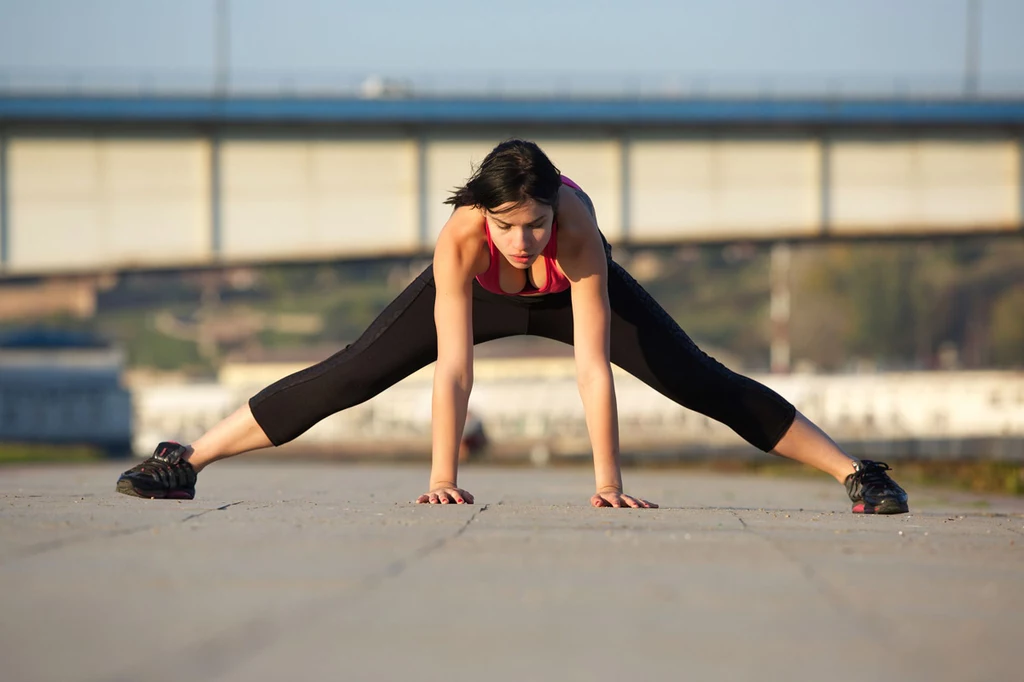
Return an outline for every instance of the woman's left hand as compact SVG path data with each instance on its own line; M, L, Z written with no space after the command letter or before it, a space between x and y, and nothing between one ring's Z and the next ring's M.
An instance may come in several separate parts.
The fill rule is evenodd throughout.
M592 496L591 501L592 506L597 507L610 507L621 508L625 507L636 508L658 508L657 504L618 492L597 492Z

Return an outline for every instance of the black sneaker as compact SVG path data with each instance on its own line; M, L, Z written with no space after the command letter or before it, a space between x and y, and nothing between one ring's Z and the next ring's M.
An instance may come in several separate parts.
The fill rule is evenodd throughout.
M145 498L194 499L197 475L191 464L181 457L188 451L186 447L174 442L162 442L157 447L153 456L122 474L117 483L117 491L123 494Z
M863 460L856 464L858 470L846 478L845 485L850 498L854 503L852 513L877 514L894 514L909 512L907 493L889 477L886 471L892 470L886 463Z

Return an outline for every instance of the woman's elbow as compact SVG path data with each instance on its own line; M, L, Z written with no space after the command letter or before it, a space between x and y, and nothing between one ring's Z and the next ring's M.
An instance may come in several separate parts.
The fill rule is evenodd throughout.
M455 386L463 390L468 391L472 388L474 379L472 363L446 362L439 361L436 366L434 375L435 383L439 381Z
M607 361L596 360L583 363L577 362L577 382L581 390L590 387L610 383L612 378L610 363Z

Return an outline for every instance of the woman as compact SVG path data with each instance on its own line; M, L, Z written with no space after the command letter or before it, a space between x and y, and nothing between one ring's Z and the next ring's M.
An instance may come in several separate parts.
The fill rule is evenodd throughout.
M190 446L162 442L152 457L122 475L116 489L130 495L192 499L197 472L216 460L291 441L325 417L362 402L436 359L432 404L432 465L428 489L418 503L473 503L473 496L457 485L458 456L473 379L473 347L476 343L521 334L542 336L573 345L579 386L594 457L596 489L590 503L597 507L653 507L657 505L624 493L620 470L616 403L610 364L614 363L681 405L724 423L757 448L799 461L829 473L846 486L855 513L899 513L908 511L906 493L887 476L887 464L853 459L776 392L730 370L702 352L641 286L615 261L598 227L593 204L585 192L557 169L535 143L511 139L492 149L471 179L447 200L455 209L438 237L432 264L388 306L357 341L326 360L272 384Z

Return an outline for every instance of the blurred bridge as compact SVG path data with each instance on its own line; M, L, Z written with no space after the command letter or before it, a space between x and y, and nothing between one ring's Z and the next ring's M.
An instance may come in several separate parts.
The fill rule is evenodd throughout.
M441 202L496 142L513 134L538 140L563 172L586 187L598 207L601 227L612 243L634 245L742 241L773 242L1022 232L1024 195L1024 98L917 98L561 97L412 96L384 89L338 97L151 94L79 95L0 91L0 278L28 278L147 269L185 269L277 262L428 255L449 211Z

